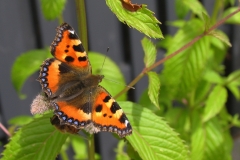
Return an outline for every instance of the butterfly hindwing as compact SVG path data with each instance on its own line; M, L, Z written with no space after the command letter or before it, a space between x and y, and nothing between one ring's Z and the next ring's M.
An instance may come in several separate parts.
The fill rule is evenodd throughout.
M132 133L132 128L125 114L119 105L103 87L99 86L98 86L96 90L96 94L93 106L92 113L92 121L94 124L94 126L99 126L101 131L107 131L116 133L121 137L128 135Z
M83 93L68 101L62 101L54 102L55 109L55 113L59 118L63 125L69 125L74 126L78 129L84 129L91 133L96 133L100 131L107 131L117 133L121 137L131 134L132 130L131 126L125 114L118 104L105 89L100 86L88 88L83 91Z

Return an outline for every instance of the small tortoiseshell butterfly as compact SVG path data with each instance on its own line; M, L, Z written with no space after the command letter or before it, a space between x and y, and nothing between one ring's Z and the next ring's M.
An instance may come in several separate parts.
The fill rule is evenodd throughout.
M80 129L84 129L90 133L96 133L102 131L114 132L121 137L132 134L132 128L125 114L118 104L106 90L98 84L102 81L104 75L92 75L92 69L88 57L78 36L72 27L66 23L64 23L58 27L56 36L50 47L51 53L55 58L51 58L44 61L41 67L40 74L38 80L39 80L43 90L46 94L47 98L54 110L54 115L51 119L51 123L56 126L56 128L62 131L72 133L77 133Z

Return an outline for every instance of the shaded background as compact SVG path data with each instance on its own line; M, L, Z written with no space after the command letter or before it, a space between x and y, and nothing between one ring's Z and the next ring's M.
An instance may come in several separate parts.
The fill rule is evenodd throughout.
M27 95L27 99L20 100L12 85L10 77L11 75L11 68L17 56L26 51L38 48L43 48L50 45L54 38L56 33L55 28L59 25L57 20L53 21L46 21L41 13L40 2L36 0L14 0L10 1L0 1L0 83L0 121L6 126L9 119L19 115L30 115L30 105L35 96L40 92L41 88L40 84L35 80L38 76L38 72L32 76L26 81L21 92ZM137 75L141 72L144 67L143 60L143 52L140 40L145 36L134 29L132 29L118 21L116 17L107 7L104 0L87 0L86 3L89 43L89 50L105 53L108 46L110 48L108 56L112 58L124 74L127 82L128 83ZM136 0L132 3L147 4L149 9L153 11L158 19L163 23L160 27L164 35L169 34L174 34L176 30L172 27L166 26L166 21L176 20L174 4L174 0ZM225 25L221 28L228 34L233 45L229 52L225 62L226 66L226 74L232 71L240 68L240 47L239 43L240 33L240 26ZM101 155L102 159L107 160L112 160L115 156L113 149L116 148L117 140L109 133L101 133L96 135L96 149ZM63 14L64 20L77 30L77 20L75 8L75 1L68 0ZM137 101L142 93L146 88L148 83L146 78L142 78L135 87L136 89L130 91L129 99L133 101ZM240 113L239 107L239 103L230 95L227 105L230 113ZM235 139L235 145L233 154L236 159L240 158L238 139L239 133L239 129L233 129L232 132ZM210 9L212 8L214 1L202 0L203 4ZM6 135L0 129L0 141L6 144L7 140ZM164 55L164 50L158 50L158 60ZM3 148L0 148L1 153Z

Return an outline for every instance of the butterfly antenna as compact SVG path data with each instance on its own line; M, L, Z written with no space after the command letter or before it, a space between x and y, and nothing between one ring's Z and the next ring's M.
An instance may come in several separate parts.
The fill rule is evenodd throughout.
M103 78L109 81L113 82L120 85L124 85L124 86L132 89L136 89L134 87L126 85L117 81L115 81L111 79L105 78L105 77Z
M100 72L101 73L103 69L104 64L106 60L107 54L109 50L109 47L108 47L104 58L102 66Z

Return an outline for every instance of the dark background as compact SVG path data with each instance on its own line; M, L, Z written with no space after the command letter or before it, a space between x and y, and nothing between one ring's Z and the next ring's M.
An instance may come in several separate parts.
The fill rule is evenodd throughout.
M20 100L12 85L10 77L11 75L11 68L17 56L26 51L38 48L42 48L50 45L56 35L55 28L59 25L57 20L53 21L46 21L43 16L41 10L39 0L12 0L10 1L0 1L0 83L0 121L7 127L7 121L12 118L19 115L30 115L29 107L33 99L41 90L40 84L35 80L38 76L38 73L31 76L26 82L23 87L22 92L28 96L25 100ZM140 40L145 36L135 30L130 28L118 21L116 17L109 9L106 5L104 0L87 0L86 2L89 44L89 50L105 53L108 46L110 48L108 56L112 58L122 70L128 83L143 70L143 52ZM163 24L160 26L163 34L175 34L175 29L165 25L167 21L176 20L174 4L174 0L133 0L132 3L147 4L149 9L153 11L157 17ZM232 71L240 68L240 47L239 43L240 33L240 26L225 25L221 27L229 36L233 45L229 52L225 62L226 66L226 74ZM101 133L96 136L97 149L104 160L113 160L115 155L113 149L116 147L117 141L110 133ZM63 14L64 20L77 30L77 20L74 0L68 0ZM130 91L129 100L137 101L142 92L147 86L147 78L142 78L135 87L136 89ZM228 109L230 113L239 113L239 103L235 101L233 97L230 97L228 103ZM240 156L239 150L238 129L233 129L233 135L235 139L235 144L233 155L237 160ZM207 8L211 9L213 5L214 1L204 0L203 3ZM0 130L0 139L2 143L7 143L7 136ZM158 58L162 58L164 51L162 50L158 50ZM3 148L0 148L1 153Z

